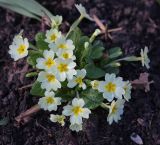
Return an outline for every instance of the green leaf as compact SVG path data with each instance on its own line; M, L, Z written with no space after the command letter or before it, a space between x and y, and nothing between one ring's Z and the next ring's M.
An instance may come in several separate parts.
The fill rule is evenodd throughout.
M10 118L6 117L0 120L0 126L4 126L8 124L9 120L9 119Z
M105 71L98 67L93 64L89 64L85 66L85 68L87 72L87 77L91 79L97 79L102 77L105 76Z
M45 90L41 88L41 83L37 81L36 80L32 87L30 93L31 95L38 96L44 96L44 94Z
M102 103L104 99L102 95L102 94L95 90L91 89L88 89L84 91L80 94L80 97L84 99L85 103L85 106L90 109L94 109L98 107Z
M119 67L108 67L104 70L106 70L106 73L113 73L117 75L119 72Z
M63 88L61 89L60 89L56 92L55 96L57 97L61 97L63 100L67 101L71 101L76 95L75 91L73 89Z
M111 48L109 51L109 58L112 59L113 59L117 58L123 54L123 53L120 47L113 47L115 48Z
M38 75L38 73L36 72L29 72L31 73L27 73L26 76L27 77L33 77Z
M85 49L84 45L86 41L87 43L89 40L90 39L86 36L81 36L79 40L76 44L76 51L78 54L78 55L83 53L83 52Z
M0 0L0 3L4 4L8 7L9 4L10 9L23 15L27 12L27 13L30 13L30 15L28 14L27 16L33 15L34 17L35 15L35 19L38 15L40 17L44 17L46 14L49 18L53 17L52 13L50 12L45 8L37 2L34 0ZM17 9L20 9L20 11L17 11ZM39 17L38 19L40 20Z
M44 41L46 37L45 38L45 33L41 32L40 32L38 33L37 33L35 37L36 43L37 48L41 50L48 50L49 48L48 47L48 43Z
M68 38L72 40L75 46L75 51L76 61L79 66L83 66L80 64L85 63L82 59L83 56L84 58L84 53L86 53L85 47L84 46L85 42L89 42L89 37L85 36L84 37L81 31L77 26L69 35ZM84 64L83 65L84 67Z
M29 50L29 55L27 59L27 62L34 67L36 66L36 62L37 58L43 57L43 56L42 52L37 51L33 50Z
M31 13L23 8L16 5L12 5L4 3L1 3L0 1L0 6L5 7L3 8L9 9L22 15L32 18L36 19L40 21L41 19L37 16Z
M30 11L34 11L32 12L36 14L36 15L41 14L41 18L42 17L45 15L46 15L51 19L53 16L53 14L47 9L41 5L41 4L34 0L27 0L28 2L28 4L29 2L32 6L30 9ZM26 0L22 0L25 1L26 1ZM33 6L34 5L34 8Z
M91 59L97 59L101 57L102 57L103 53L103 50L106 48L104 48L102 43L99 41L95 41L95 42L91 48L91 54L90 55Z
M75 46L79 41L80 37L82 36L82 32L81 32L80 28L76 27L78 28L74 28L76 29L70 33L68 37L68 38L72 40Z
M73 32L71 31L75 31L75 30L78 26L82 19L80 18L78 18L78 19L74 21L70 27L70 28L67 34L66 35L67 39L70 34L71 33Z
M73 42L75 46L75 52L74 52L76 57L76 61L79 66L85 61L82 62L82 60L83 54L85 50L84 43L89 41L89 38L86 36L82 36L82 33L80 29L78 28L75 29L75 30L70 33L69 37Z

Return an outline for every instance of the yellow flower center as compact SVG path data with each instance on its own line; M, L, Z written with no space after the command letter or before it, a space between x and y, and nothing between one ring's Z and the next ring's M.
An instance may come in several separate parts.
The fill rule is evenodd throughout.
M83 108L80 107L80 106L76 106L72 108L72 113L73 111L74 115L78 116L79 114L83 112Z
M54 98L50 97L47 97L46 100L47 104L51 104L55 102Z
M24 54L26 50L26 46L23 44L21 44L17 50L20 55Z
M126 95L126 92L128 88L129 87L125 86L123 88L125 92Z
M98 88L99 82L97 81L96 80L93 84L94 89L95 88Z
M112 109L111 113L114 114L117 112L117 106L115 104Z
M67 48L67 45L65 44L60 44L58 47L58 48L65 49Z
M68 59L69 57L69 53L63 53L63 58Z
M51 74L47 74L46 77L49 83L50 82L54 82L56 80L55 76Z
M82 82L82 77L77 77L75 80L75 82L81 85L82 85L83 81Z
M56 41L57 37L55 34L52 34L50 37L51 41Z
M67 72L68 71L68 67L67 64L60 63L57 68L59 68L57 69L61 72Z
M51 68L55 63L53 59L52 58L48 58L45 62L45 65L49 68Z
M106 91L111 92L109 93L115 92L116 88L116 85L111 82L110 82L106 85L105 86Z
M65 122L64 121L65 117L64 116L60 116L58 117L57 118L57 122L59 123L63 126Z

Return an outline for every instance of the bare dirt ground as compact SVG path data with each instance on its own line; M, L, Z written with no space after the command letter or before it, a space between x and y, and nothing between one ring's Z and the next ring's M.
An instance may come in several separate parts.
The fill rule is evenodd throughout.
M42 111L35 115L30 122L18 128L14 126L14 118L22 112L37 103L38 98L34 97L29 94L29 89L18 89L21 87L32 83L33 79L25 78L25 73L32 69L27 64L25 58L17 62L13 62L8 53L8 48L15 34L24 29L25 36L32 42L35 34L39 31L43 31L47 29L40 23L32 19L24 17L7 10L0 8L0 118L7 117L10 119L6 126L0 126L0 145L135 145L130 139L130 135L134 132L140 135L145 145L156 145L160 144L160 47L160 7L156 1L152 0L118 0L79 0L79 2L83 4L91 14L96 14L110 28L122 27L123 29L120 31L112 33L113 40L101 38L106 46L106 50L115 46L119 46L123 49L124 55L139 54L141 49L145 46L149 46L149 56L151 59L151 68L148 72L150 73L150 79L154 80L154 84L152 84L150 93L146 93L142 90L133 91L131 101L125 105L125 112L121 120L118 124L108 125L106 118L106 112L99 108L94 111L89 120L85 122L83 131L78 133L72 132L69 130L67 126L63 128L49 121L48 117L50 113ZM63 15L65 23L63 24L61 29L65 32L68 28L67 23L72 23L79 15L74 6L75 0L42 0L39 2L55 14ZM126 79L132 80L138 78L140 73L148 71L144 68L142 68L140 63L124 63L119 74ZM85 34L91 34L97 26L96 24L85 20L80 26Z

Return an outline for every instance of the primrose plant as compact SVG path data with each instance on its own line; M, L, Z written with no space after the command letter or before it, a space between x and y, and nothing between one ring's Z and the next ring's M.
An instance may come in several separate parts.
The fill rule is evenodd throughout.
M87 13L84 7L80 4L75 6L80 13L80 16L73 24L70 28L67 34L63 34L60 30L60 26L62 22L62 16L54 16L51 20L51 28L44 33L40 31L35 37L36 45L29 43L27 38L23 38L22 32L15 36L12 43L9 47L10 48L9 53L14 60L16 61L21 58L28 56L27 61L37 71L26 74L27 77L32 77L37 76L37 80L34 82L30 93L37 96L41 96L38 103L39 107L44 110L55 111L61 106L64 106L61 114L51 114L49 119L53 122L57 122L64 126L68 117L70 121L70 129L77 132L83 129L83 121L89 118L91 111L98 107L101 107L108 110L107 121L111 124L120 120L123 113L124 103L131 99L131 91L132 87L130 81L125 80L121 77L117 76L119 72L120 62L123 61L141 61L143 66L149 68L148 47L141 51L140 57L132 56L121 58L122 52L119 47L111 48L108 52L107 58L103 54L104 49L103 44L101 41L94 39L102 32L98 29L89 37L84 35L78 27L79 23L85 18L94 21Z

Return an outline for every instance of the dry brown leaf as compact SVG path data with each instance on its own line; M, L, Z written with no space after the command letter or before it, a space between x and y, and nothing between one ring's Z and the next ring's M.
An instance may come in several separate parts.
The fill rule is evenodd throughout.
M150 81L148 80L149 74L145 72L146 73L141 73L139 79L138 79L131 81L132 87L135 89L145 89L145 93L146 92L150 91L150 84L154 82L152 81Z

